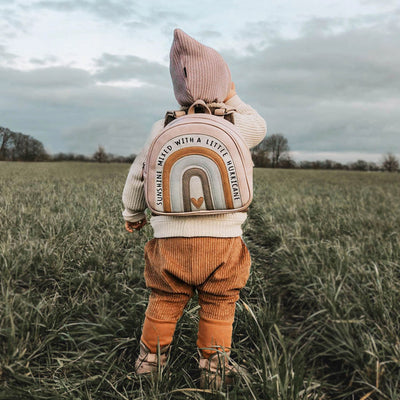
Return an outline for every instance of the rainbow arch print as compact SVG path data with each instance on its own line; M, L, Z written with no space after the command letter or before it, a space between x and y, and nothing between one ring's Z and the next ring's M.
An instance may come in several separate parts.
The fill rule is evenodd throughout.
M233 209L234 207L228 173L223 158L210 149L197 146L180 149L167 159L164 165L162 178L164 203L163 206L165 212L186 212L201 208L201 205L205 205L205 209ZM190 184L194 176L200 180L201 191L195 184L191 186ZM179 171L183 172L179 177ZM203 201L199 200L203 197Z

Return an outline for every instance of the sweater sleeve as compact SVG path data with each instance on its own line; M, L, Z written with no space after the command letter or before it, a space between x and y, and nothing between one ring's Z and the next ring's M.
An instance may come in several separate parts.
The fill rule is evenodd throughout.
M249 148L251 148L255 146L262 141L266 134L267 128L265 120L249 105L245 103L240 99L238 95L235 95L225 103L228 105L235 108L237 110L234 114L234 122L240 131L245 141Z
M145 216L144 212L147 206L146 205L142 175L143 164L145 160L151 141L161 130L163 126L163 121L159 120L153 125L150 136L142 150L136 157L130 168L125 184L122 196L123 204L125 208L122 214L126 221L135 222L142 220Z

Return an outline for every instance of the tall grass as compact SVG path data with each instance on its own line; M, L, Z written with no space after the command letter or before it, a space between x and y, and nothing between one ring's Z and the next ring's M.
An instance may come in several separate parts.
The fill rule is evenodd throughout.
M255 170L255 196L245 228L245 238L253 258L252 274L238 304L235 323L233 357L249 371L229 392L208 393L199 389L195 344L198 319L196 298L190 302L177 328L172 353L167 367L158 381L138 378L133 371L147 298L143 275L143 246L151 236L151 227L130 235L123 230L120 196L128 169L127 165L63 163L0 163L0 399L283 399L400 399L400 242L400 174L311 171Z

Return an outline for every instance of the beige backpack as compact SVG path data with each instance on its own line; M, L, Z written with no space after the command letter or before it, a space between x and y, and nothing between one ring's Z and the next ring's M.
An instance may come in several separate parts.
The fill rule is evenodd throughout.
M176 216L200 215L228 213L246 210L252 201L253 186L252 181L252 172L253 164L249 150L234 124L225 119L232 115L233 110L222 108L216 108L213 114L210 108L202 100L198 100L186 111L180 111L166 114L166 125L157 137L151 143L143 169L145 193L147 205L154 214ZM169 118L173 121L168 123Z

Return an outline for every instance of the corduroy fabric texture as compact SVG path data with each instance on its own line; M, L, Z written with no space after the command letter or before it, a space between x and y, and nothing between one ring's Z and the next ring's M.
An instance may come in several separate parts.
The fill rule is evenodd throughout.
M240 237L230 238L195 237L191 238L176 238L154 239L148 242L145 247L145 278L147 286L151 291L142 337L142 341L151 349L157 348L157 344L164 345L171 343L174 330L173 324L179 320L187 303L197 289L200 308L200 319L198 339L198 347L209 349L202 353L207 357L211 354L210 349L218 346L228 349L231 343L232 327L235 310L235 304L239 297L240 289L244 287L249 276L251 260L250 255L246 246Z
M218 102L223 102L229 93L231 85L231 75L228 67L220 54L213 49L200 43L179 29L174 29L174 38L170 52L170 72L173 84L175 96L179 104L184 106L191 105L195 100L202 99L207 103Z

